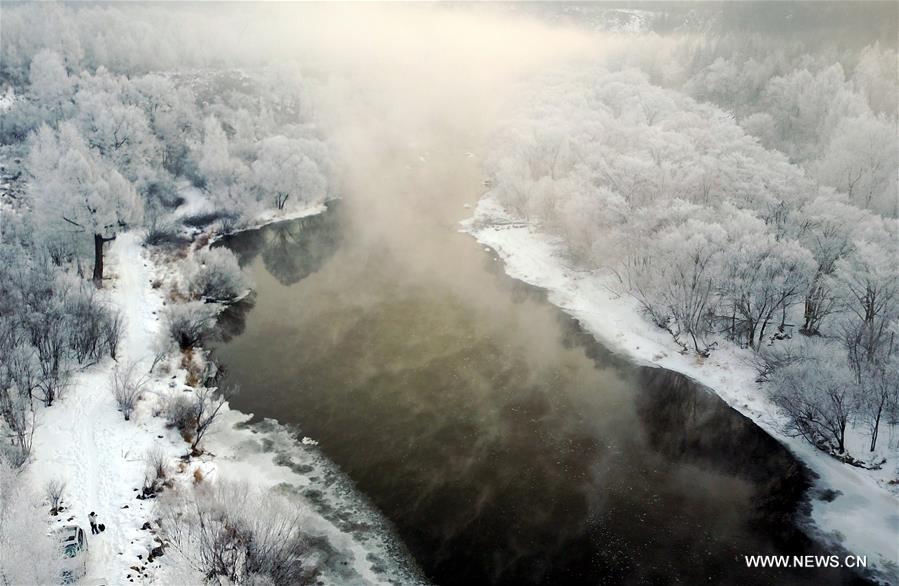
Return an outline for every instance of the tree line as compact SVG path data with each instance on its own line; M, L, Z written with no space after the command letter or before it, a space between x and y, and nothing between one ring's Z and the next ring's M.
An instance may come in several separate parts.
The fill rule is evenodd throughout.
M561 237L572 260L582 268L607 270L617 277L618 287L635 297L648 317L687 351L707 356L721 339L755 350L761 379L767 380L772 398L790 419L790 430L824 449L843 455L847 430L854 424L867 432L874 452L881 425L899 423L899 354L894 340L899 321L899 269L896 264L899 226L889 209L883 215L844 189L821 181L780 151L769 149L737 123L733 114L674 90L652 84L645 73L632 68L612 72L598 66L578 66L555 72L537 81L497 136L487 163L495 197L509 212Z
M105 251L121 230L148 229L148 243L182 242L191 236L184 226L211 226L226 231L251 222L264 210L288 210L322 202L332 192L329 147L312 122L307 105L308 85L291 65L276 65L241 71L218 66L221 56L205 50L188 57L190 27L183 23L163 33L174 36L170 47L183 62L157 50L144 52L118 45L151 28L176 21L164 11L136 9L146 18L131 20L118 8L18 5L3 8L0 77L5 93L0 131L4 186L0 194L0 290L0 415L8 460L18 466L27 460L34 427L35 402L50 406L66 390L72 372L115 355L124 320L96 291L103 287ZM220 249L199 254L184 264L185 295L193 299L222 300L242 295L248 285L232 255ZM212 204L195 218L179 213L185 189L193 189ZM122 35L94 37L92 30L109 20Z

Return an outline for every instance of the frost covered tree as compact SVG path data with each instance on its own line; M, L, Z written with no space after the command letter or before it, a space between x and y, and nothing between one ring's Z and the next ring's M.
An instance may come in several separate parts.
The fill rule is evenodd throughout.
M851 252L853 235L856 230L863 230L871 215L831 195L818 197L801 210L802 222L798 232L798 239L813 255L817 267L805 294L803 313L803 323L799 331L806 335L818 335L825 319L842 310L842 297L834 275L837 262Z
M856 412L857 383L845 365L845 352L839 344L808 340L798 358L792 363L779 368L772 378L771 396L773 401L788 418L787 432L803 438L817 447L841 454L845 453L846 432L850 422Z
M897 215L899 192L897 188L899 161L899 140L895 118L890 119L885 114L878 117L869 114L841 120L833 132L834 137L818 162L814 165L815 173L822 183L832 186L847 194L850 202L860 207L893 217Z
M264 139L258 144L256 159L252 165L253 178L263 198L269 199L279 211L284 208L292 196L295 203L324 201L326 194L326 180L316 163L306 152L319 147L315 142L307 139L297 139L279 135Z
M246 212L249 204L252 200L252 192L248 184L249 169L241 159L232 155L230 142L219 120L213 116L208 116L204 122L203 140L195 149L194 157L196 161L198 170L205 180L205 187L219 208L234 213Z
M71 109L74 87L73 81L69 76L62 58L53 51L45 49L38 52L31 61L29 73L29 94L40 112L40 118L48 122L55 127L60 119Z
M721 225L689 219L682 223L670 226L647 242L647 255L652 257L652 261L634 282L639 295L650 314L655 315L656 322L669 330L676 341L685 347L689 343L698 354L707 353L705 341L714 324L717 301L718 281L721 272L727 237L725 229Z
M882 48L879 43L874 43L863 50L854 71L852 78L855 85L866 97L871 108L874 112L896 117L897 113L897 95L899 95L899 75L897 75L897 53L895 48Z
M32 401L33 392L38 388L38 373L35 354L25 338L25 333L11 317L1 317L0 322L0 433L11 440L0 448L0 460L5 460L14 466L21 466L30 455L34 430L35 416Z
M118 231L137 222L141 218L142 205L132 185L109 163L87 146L76 126L70 122L63 122L57 133L45 125L40 128L32 138L27 167L33 179L29 186L31 204L43 234L65 232L90 239L93 245L93 281L99 287L103 278L104 245L115 238Z
M855 241L853 253L837 262L836 277L843 292L847 313L843 328L844 338L851 364L858 377L866 365L883 359L892 352L895 342L897 321L899 317L899 269L896 262L895 230L891 235L892 242L875 243L865 240Z
M888 413L896 410L899 405L899 349L894 349L889 355L873 364L866 366L859 378L859 418L861 423L866 430L870 439L869 451L874 452L876 448L881 426L886 422Z
M15 253L11 256L8 247L0 246L0 367L0 411L22 457L27 456L32 428L29 422L33 419L32 399L39 400L50 407L66 388L68 379L75 366L91 364L108 355L114 358L123 322L119 313L102 303L93 286L55 266L45 255L36 254L32 258L23 248L14 248Z
M773 146L787 152L792 160L804 162L814 159L819 147L828 143L842 120L863 115L870 110L865 99L854 91L850 82L846 80L844 69L841 64L835 63L816 71L810 71L806 68L797 69L785 75L772 78L767 82L762 102L775 121L777 128L777 142Z
M198 298L208 301L230 301L235 299L246 292L249 286L249 279L241 269L233 252L227 248L218 247L202 249L184 262L182 272L189 294L194 298Z
M151 129L146 115L141 108L127 101L131 83L127 77L113 75L101 67L93 76L84 74L81 79L75 101L78 115L76 119L85 143L95 150L106 160L112 163L117 170L143 193L158 177L158 171L162 163L162 148Z
M161 144L161 165L174 175L184 175L195 174L195 170L190 167L190 144L199 140L201 116L195 103L195 98L190 89L176 85L170 78L155 74L150 74L133 80L127 89L126 102L142 109L154 134Z
M545 77L496 136L496 147L486 162L493 183L491 194L516 217L522 217L563 238L571 259L581 266L609 268L638 297L654 322L669 329L680 342L704 353L706 336L725 331L757 348L775 328L786 324L794 307L808 298L816 325L832 310L826 274L817 280L819 288L808 294L816 273L816 258L805 248L803 207L816 198L816 186L781 154L765 150L726 113L677 93L651 85L643 74L632 70L612 73L596 68L574 67Z
M817 268L811 254L795 241L779 241L769 236L758 235L742 239L731 248L725 267L722 282L723 301L730 309L731 334L744 337L751 347L759 348L765 339L766 332L771 333L774 328L773 322L783 325L791 307L802 299Z
M66 390L71 368L69 346L72 322L68 315L66 302L67 290L57 282L54 274L48 267L39 265L23 275L20 287L20 324L26 338L37 357L38 377L32 393L48 407Z

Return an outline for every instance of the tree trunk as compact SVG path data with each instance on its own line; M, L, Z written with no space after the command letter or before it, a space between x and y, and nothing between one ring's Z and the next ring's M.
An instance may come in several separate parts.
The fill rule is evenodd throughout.
M100 287L103 276L103 250L104 240L101 234L94 234L94 266L92 280L97 287Z
M762 345L766 328L769 322L767 318L762 322L759 333L757 349L760 349Z
M877 408L875 419L873 423L872 433L871 434L870 452L874 452L876 448L877 438L878 440L879 425L881 417L885 403L885 397L882 396L881 400Z
M92 280L99 289L102 283L104 267L103 258L103 247L106 242L114 240L116 236L108 237L104 237L100 234L94 234L94 266Z

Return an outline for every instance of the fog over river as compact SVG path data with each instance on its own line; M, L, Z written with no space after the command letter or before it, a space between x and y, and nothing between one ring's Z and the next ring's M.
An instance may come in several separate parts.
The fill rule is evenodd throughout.
M496 256L457 230L485 188L479 165L489 137L520 80L548 67L599 55L607 48L602 37L515 20L445 15L439 20L414 11L377 17L369 53L357 41L325 57L331 70L347 50L352 56L346 77L329 75L312 105L335 138L342 199L322 216L273 225L224 240L254 277L257 291L250 301L229 311L222 324L226 340L214 353L242 392L232 403L235 408L297 426L323 449L391 521L429 578L440 584L683 583L844 583L853 577L835 570L746 570L743 554L815 552L815 548L796 528L809 478L783 447L708 391L671 372L633 365L611 354L535 290L505 277Z

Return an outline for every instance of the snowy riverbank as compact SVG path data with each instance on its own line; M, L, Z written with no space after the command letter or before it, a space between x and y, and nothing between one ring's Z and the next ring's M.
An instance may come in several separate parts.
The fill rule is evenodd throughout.
M153 500L138 499L147 469L146 455L157 448L163 452L171 483L186 485L223 479L244 482L263 490L273 488L293 501L303 517L303 526L323 549L321 581L340 584L411 583L418 581L414 565L391 535L387 524L329 461L320 454L313 441L299 439L275 422L247 425L250 415L227 409L204 441L205 455L184 460L189 447L176 430L167 428L159 410L167 396L191 392L179 355L171 355L158 365L129 422L117 409L109 384L116 363L109 358L75 375L64 396L49 408L39 408L32 457L26 472L30 486L41 487L50 479L65 479L64 511L50 523L53 527L74 523L86 528L88 512L95 511L107 531L90 539L86 583L128 584L135 583L181 584L193 573L180 562L174 550L148 561L150 550L159 545ZM172 299L166 295L177 272L176 259L142 247L139 232L120 233L108 252L108 279L99 295L124 315L125 327L117 364L137 363L142 372L149 371L155 357L156 341L161 334L163 310ZM325 206L316 206L300 215L319 213Z
M332 198L325 202L284 210L271 209L263 210L244 225L228 233L228 235L257 229L273 223L300 219L322 213L327 210L327 202L339 198ZM215 208L209 197L198 188L184 180L178 184L178 194L184 201L177 209L172 218L179 221L198 216L215 213ZM214 242L227 234L217 233L209 241ZM194 232L199 233L200 229Z
M547 290L550 301L571 315L608 347L639 362L656 365L685 374L714 390L726 402L782 442L819 476L814 486L811 515L819 533L815 537L821 541L839 544L851 554L867 556L868 564L889 581L899 581L899 498L896 485L888 485L889 481L898 478L895 452L881 470L865 470L842 463L810 446L801 439L787 437L782 433L783 421L759 384L755 382L756 375L749 363L750 353L722 340L709 358L702 360L692 354L682 355L668 333L653 326L642 315L635 299L615 293L613 275L578 270L569 266L561 254L561 243L526 224L514 221L488 194L479 203L472 219L463 222L464 230L495 251L505 264L506 273L512 277ZM816 497L826 494L837 495L825 501Z

